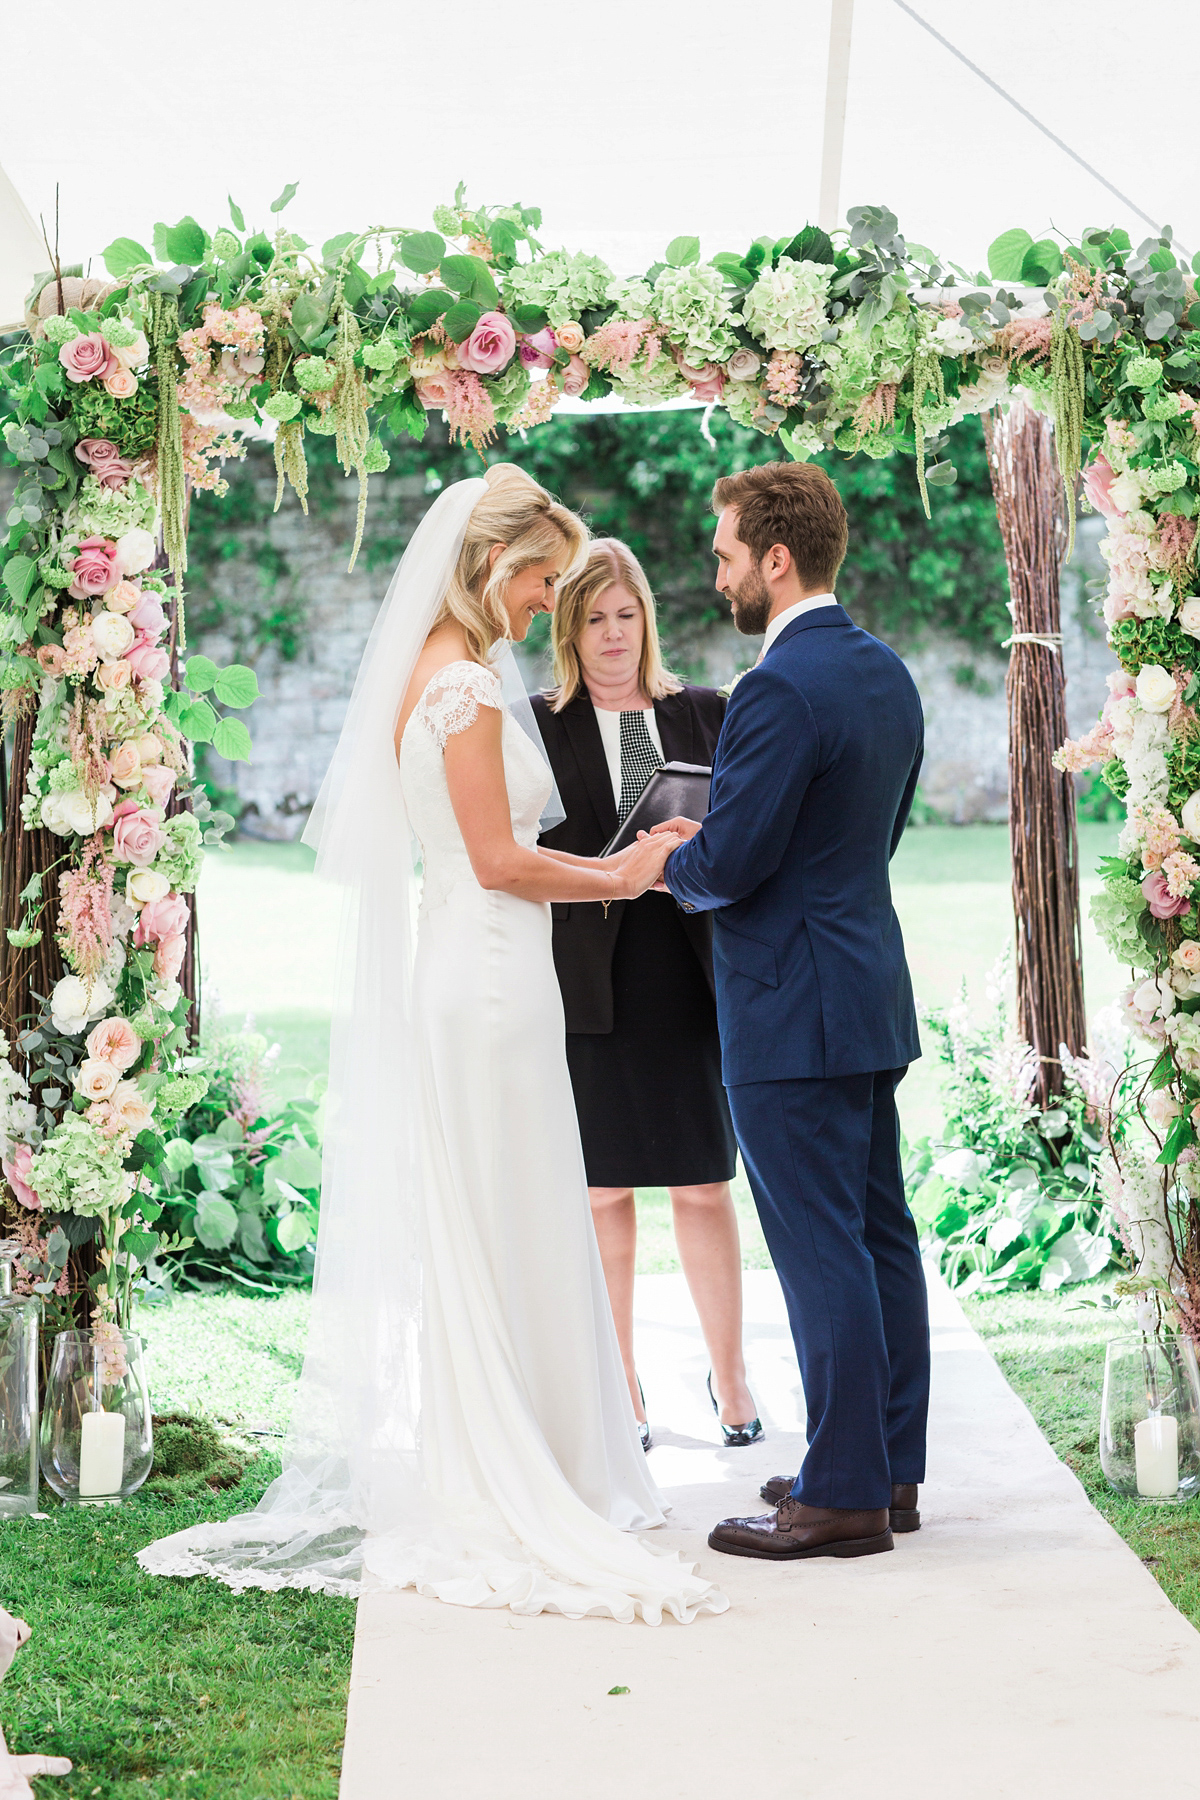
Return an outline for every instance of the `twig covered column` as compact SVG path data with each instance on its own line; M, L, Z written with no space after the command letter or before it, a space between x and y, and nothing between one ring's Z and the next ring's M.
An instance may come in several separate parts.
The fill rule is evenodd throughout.
M1036 1096L1043 1107L1062 1089L1060 1044L1079 1055L1086 1036L1082 978L1078 854L1074 789L1072 775L1055 770L1050 759L1067 735L1062 659L1059 573L1066 537L1062 488L1051 422L1016 399L1005 415L987 414L985 424L991 477L1008 566L1013 632L1007 680L1010 831L1016 928L1018 1028L1040 1057Z

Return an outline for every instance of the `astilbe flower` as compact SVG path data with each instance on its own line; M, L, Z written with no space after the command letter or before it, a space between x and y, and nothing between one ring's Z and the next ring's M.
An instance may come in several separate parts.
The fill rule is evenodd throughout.
M82 686L77 691L68 722L68 744L72 763L77 773L80 786L89 799L94 800L108 780L109 768L104 749L103 731L107 714L102 703L88 698Z
M881 382L858 402L852 417L852 424L862 437L891 427L894 421L895 409L899 386L896 382Z
M511 421L508 428L510 432L523 431L547 422L562 395L553 375L548 375L545 381L532 384L528 395L521 408Z
M1159 539L1157 547L1157 561L1170 574L1177 590L1184 590L1189 569L1194 555L1196 535L1195 520L1175 514L1163 514L1159 520Z
M1049 359L1052 324L1049 318L1020 318L1011 320L995 333L994 348L1011 363L1021 360L1033 364Z
M590 367L606 368L615 375L627 374L646 339L653 329L653 321L647 318L633 321L610 320L584 341L580 356Z
M113 867L104 857L102 837L98 834L88 840L80 865L62 876L59 886L60 898L57 939L65 960L81 979L90 980L100 973L108 959L113 939L112 899L113 889Z
M491 398L478 375L468 371L457 371L453 378L453 390L446 408L446 415L452 442L456 437L464 444L468 442L478 449L490 441L496 430L495 412Z
M48 1240L39 1234L37 1223L28 1213L22 1213L20 1217L5 1224L5 1234L21 1243L22 1253L12 1264L14 1294L27 1298L35 1292L34 1284L42 1278L26 1266L26 1260L39 1263L45 1267L49 1262ZM65 1266L54 1287L55 1296L66 1297L71 1289L69 1270Z
M1193 672L1184 664L1176 664L1172 670L1176 685L1176 693L1168 713L1168 721L1170 732L1175 738L1186 742L1200 733L1200 717L1195 706L1186 702L1184 696Z
M771 401L777 405L788 408L799 392L799 381L802 359L796 351L773 351L767 366L766 385Z

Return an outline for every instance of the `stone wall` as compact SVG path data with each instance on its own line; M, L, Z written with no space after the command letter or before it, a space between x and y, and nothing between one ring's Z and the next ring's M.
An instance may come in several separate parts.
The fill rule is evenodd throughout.
M287 584L307 604L308 626L299 658L287 663L270 647L256 664L263 695L249 719L256 748L250 765L209 764L216 779L235 789L244 808L243 830L269 839L298 836L333 751L366 640L390 575L388 567L344 573L353 532L354 498L349 482L344 502L330 515L305 518L290 495L270 526L272 540L288 559ZM1006 655L972 651L957 638L934 637L904 654L926 707L927 743L921 794L940 815L953 822L1004 819L1007 808L1007 731L1004 683ZM1103 521L1081 518L1075 557L1063 580L1064 650L1070 728L1076 736L1093 722L1105 695L1104 677L1113 662L1085 592L1086 580L1104 569L1097 550ZM721 685L754 660L757 644L738 635L730 622L675 641L678 658L713 685ZM413 525L429 502L422 477L373 477L372 489L386 481ZM195 646L219 661L230 659L231 646L211 636ZM525 658L526 680L532 688L546 683L545 664Z

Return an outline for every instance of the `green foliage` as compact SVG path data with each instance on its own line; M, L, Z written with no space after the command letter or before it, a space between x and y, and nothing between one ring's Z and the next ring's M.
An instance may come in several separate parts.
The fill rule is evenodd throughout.
M186 1411L154 1416L154 1456L152 1473L145 1485L148 1491L172 1502L191 1497L203 1500L213 1491L235 1487L243 1478L253 1455L243 1443L220 1431L213 1420Z
M964 1293L1033 1287L1049 1291L1098 1276L1121 1251L1115 1225L1097 1186L1096 1167L1103 1146L1091 1099L1070 1070L1064 1092L1043 1112L1029 1097L1037 1065L1030 1051L1011 1037L1002 1001L980 1027L968 1018L965 1002L952 1010L925 1012L923 1021L939 1041L939 1054L947 1069L943 1079L944 1124L938 1139L921 1139L909 1154L904 1172L910 1207L926 1244L935 1251L941 1272Z
M180 1286L226 1278L258 1291L311 1281L321 1181L318 1099L312 1094L276 1106L266 1089L273 1053L260 1033L222 1032L205 1044L207 1091L179 1122L177 1135L166 1141L155 1177L157 1197L164 1208L159 1227L196 1240L194 1245L150 1268L151 1282Z

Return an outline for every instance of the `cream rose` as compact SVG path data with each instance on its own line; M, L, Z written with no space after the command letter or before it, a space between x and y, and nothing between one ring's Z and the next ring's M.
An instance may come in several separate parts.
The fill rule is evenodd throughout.
M94 1102L108 1099L113 1093L119 1082L119 1072L110 1062L89 1056L81 1062L75 1078L76 1089L85 1098Z
M141 760L136 742L132 740L124 740L110 753L108 758L111 778L116 785L122 788L128 788L139 784L141 773Z
M135 584L127 579L124 579L105 595L105 604L108 609L116 613L130 613L141 603L143 597L142 592Z
M1136 693L1139 704L1146 712L1166 713L1176 698L1176 685L1174 677L1162 665L1146 664L1136 678Z
M149 360L149 345L144 333L139 330L134 342L127 346L110 346L113 356L127 369L132 370L142 366Z
M51 996L51 1013L55 1029L66 1035L77 1035L89 1021L106 1011L114 996L106 982L99 978L92 980L90 991L87 984L76 976L65 976L56 984Z
M118 659L134 644L136 633L128 618L119 612L103 611L93 619L91 627L93 641L102 658L109 661Z
M1182 807L1180 816L1184 831L1194 842L1200 843L1200 790L1192 794Z
M729 380L741 382L750 381L758 374L761 367L761 359L754 351L741 346L730 357L726 365Z
M156 553L156 542L154 536L146 529L134 528L122 535L116 542L115 565L122 576L129 576L143 571L153 563Z
M66 824L68 830L83 836L89 836L111 823L113 815L112 803L102 794L98 794L94 800L90 800L83 790L77 789L61 796L60 815Z
M134 1136L150 1127L153 1122L152 1110L140 1093L135 1082L122 1079L115 1087L110 1098L111 1116L118 1121L122 1130Z
M1200 940L1187 940L1174 951L1172 959L1176 966L1191 973L1200 972ZM1198 794L1194 799L1200 799Z
M574 355L582 348L585 336L582 326L576 321L570 320L555 328L554 333L558 346Z
M131 870L126 882L126 898L132 906L139 909L147 903L165 898L170 891L170 884L167 878L155 869L143 868Z
M117 693L129 687L132 676L131 664L122 660L101 663L98 669L96 678L100 686L107 693Z
M144 765L154 764L161 761L163 750L161 740L153 733L146 732L142 734L135 740L140 761Z
M1179 627L1188 635L1200 638L1200 597L1192 597L1185 600L1179 609L1177 620Z

